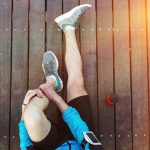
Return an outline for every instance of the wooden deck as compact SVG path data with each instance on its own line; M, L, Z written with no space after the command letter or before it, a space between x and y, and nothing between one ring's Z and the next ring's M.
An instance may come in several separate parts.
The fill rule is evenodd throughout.
M77 32L78 43L80 48L83 61L85 84L90 96L93 110L95 132L104 145L105 150L150 150L149 127L149 114L150 110L149 105L150 82L149 78L150 74L150 44L150 0L0 0L0 150L19 150L18 127L17 125L21 114L21 104L27 89L37 88L40 84L44 82L44 78L41 67L42 54L47 50L53 50L59 59L60 66L59 71L64 81L66 89L67 76L64 63L65 45L65 39L62 33L54 22L54 18L66 11L77 5L85 3L89 3L93 6L82 18L80 26ZM120 99L115 105L106 105L106 97L113 93L118 94ZM51 105L47 114L51 117L55 117L53 114L57 112L56 108L53 110ZM66 92L65 88L61 95L66 99Z

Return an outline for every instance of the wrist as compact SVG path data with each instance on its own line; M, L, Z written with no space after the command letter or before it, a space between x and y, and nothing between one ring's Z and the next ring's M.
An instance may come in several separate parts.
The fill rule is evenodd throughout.
M57 98L53 100L56 104L57 105L61 104L61 103L65 101L61 98L63 97L58 96L60 97L57 97Z
M68 104L67 106L66 102L64 102L64 101L60 96L60 99L55 102L55 103L61 112L62 113L68 108Z

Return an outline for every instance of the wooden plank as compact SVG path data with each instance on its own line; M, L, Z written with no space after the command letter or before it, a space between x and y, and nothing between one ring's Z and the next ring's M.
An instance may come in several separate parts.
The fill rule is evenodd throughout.
M132 135L131 108L131 97L130 76L130 65L129 44L129 22L128 5L128 1L126 0L118 1L120 0L114 0L114 28L114 55L115 75L115 92L119 97L119 101L116 105L116 149L119 150L123 150L128 149L128 150L132 149Z
M141 0L131 0L130 3L130 10L131 18L130 22L131 30L131 50L132 70L132 99L133 127L133 149L136 150L136 149L141 150L145 150L149 149L149 122L148 101L148 94L147 65L147 55L146 36L146 32L145 7L145 1Z
M45 1L41 0L30 0L30 10L29 19L30 23L29 30L30 28L29 35L29 89L31 89L38 88L40 84L44 82L45 81L44 76L42 69L42 60L43 54L45 51Z
M11 69L10 71L11 65L11 12L12 2L8 0L1 0L0 5L0 149L3 150L8 150L9 148L9 119L10 97L10 77Z
M58 0L52 1L53 0L48 0L47 3L47 13L46 17L47 23L46 29L47 35L47 40L46 44L47 50L49 50L53 51L56 55L58 59L59 63L59 74L61 77L62 79L63 75L62 56L63 55L62 48L62 33L58 26L57 25L54 21L54 19L58 16L62 14L62 0ZM59 112L57 107L52 102L49 106L49 108L47 110L47 114L48 118L50 118L55 121L58 121L59 119L57 113L58 115L58 111ZM61 95L62 97L62 94Z
M149 102L150 102L150 0L147 0L146 5L146 17L147 21L146 19L147 23L146 21L147 25L146 23L147 27L146 25L147 29L147 36L146 34L147 38L147 48L148 52L147 50L148 54L147 52L148 58L148 78L149 82L148 80L149 87L148 91L149 89L148 93L149 91L149 93L148 97L149 95L148 99L149 97ZM149 122L149 129L150 127L150 121ZM148 108L150 109L149 106ZM149 111L150 113L150 110L148 110ZM149 118L150 119L150 115Z
M48 51L49 50L53 51L56 55L58 59L59 63L59 75L62 77L63 76L62 73L63 68L62 63L62 52L63 54L62 49L62 33L58 26L57 25L54 21L54 19L58 16L62 14L62 0L58 0L52 1L53 0L48 0L47 3L47 13L46 17L47 23L47 41L46 45Z
M114 105L110 106L106 104L106 97L112 94L114 90L113 81L113 48L112 27L112 0L107 0L109 1L103 0L99 0L101 1L97 1L97 42L98 53L97 51L98 57L98 96L99 110L98 108L99 114L99 133L100 141L102 142L104 149L109 150L115 150L115 129L114 124L115 126L114 109Z
M83 69L85 81L85 85L87 90L90 97L91 102L92 106L93 113L94 123L95 134L98 135L98 109L97 84L97 70L96 51L96 16L95 5L95 1L93 0L81 0L80 3L81 4L88 3L92 5L92 8L86 12L83 16L81 20L80 29L80 40L81 52L83 63Z
M148 52L147 50L148 54L147 52L148 58L148 79L149 81L148 82L149 86L148 91L149 89L148 93L149 91L149 96L148 94L149 98L148 96L149 100L150 100L150 0L147 0L146 3L146 18L147 20L146 21L147 25L146 23L147 27L146 25L147 29L146 27L147 31L147 35L146 33L147 39L147 48ZM150 121L149 123L149 129L150 127ZM149 106L148 108L150 109ZM150 113L150 110L149 111ZM149 117L150 119L150 116Z
M27 90L28 69L28 0L21 1L15 0L13 2L13 33L12 52L12 77L11 96L11 122L10 131L11 129L10 138L10 149L13 150L19 149L18 129L18 127L17 125L20 119L21 113L21 105L24 98L25 94Z

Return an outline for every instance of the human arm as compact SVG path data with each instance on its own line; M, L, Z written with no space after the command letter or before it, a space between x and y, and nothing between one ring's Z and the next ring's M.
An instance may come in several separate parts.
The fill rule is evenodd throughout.
M83 136L83 132L88 131L89 131L87 124L84 122L80 116L80 115L77 110L73 108L68 106L60 96L54 91L52 87L51 88L48 84L44 84L40 86L40 88L45 95L46 95L48 99L54 102L58 107L63 115L63 118L65 122L68 126L76 140L81 144L82 141L84 137Z
M86 123L86 122L83 121L78 111L74 108L69 106L64 112L62 115L64 122L67 124L73 135L78 142L78 143L82 144L81 143L83 140L84 139L83 132L85 132L89 131L89 129Z
M68 107L68 106L64 101L61 96L58 95L54 90L52 86L49 85L51 84L45 83L41 85L40 85L39 89L44 93L47 98L55 103L61 112L62 114Z

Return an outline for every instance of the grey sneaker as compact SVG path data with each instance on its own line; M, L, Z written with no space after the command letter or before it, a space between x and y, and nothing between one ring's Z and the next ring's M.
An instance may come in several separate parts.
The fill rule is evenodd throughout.
M58 60L54 53L52 51L49 51L45 52L43 56L43 60L42 65L43 71L45 75L46 81L49 77L53 77L55 80L56 81L55 90L57 92L61 91L63 88L63 83L61 79L58 74L58 69L59 65Z
M89 8L92 6L89 4L82 4L84 5L80 5L73 8L73 9L66 13L61 15L62 16L58 16L55 20L55 21L62 30L65 31L66 26L69 26L67 25L74 27L76 29L79 23L80 16Z

